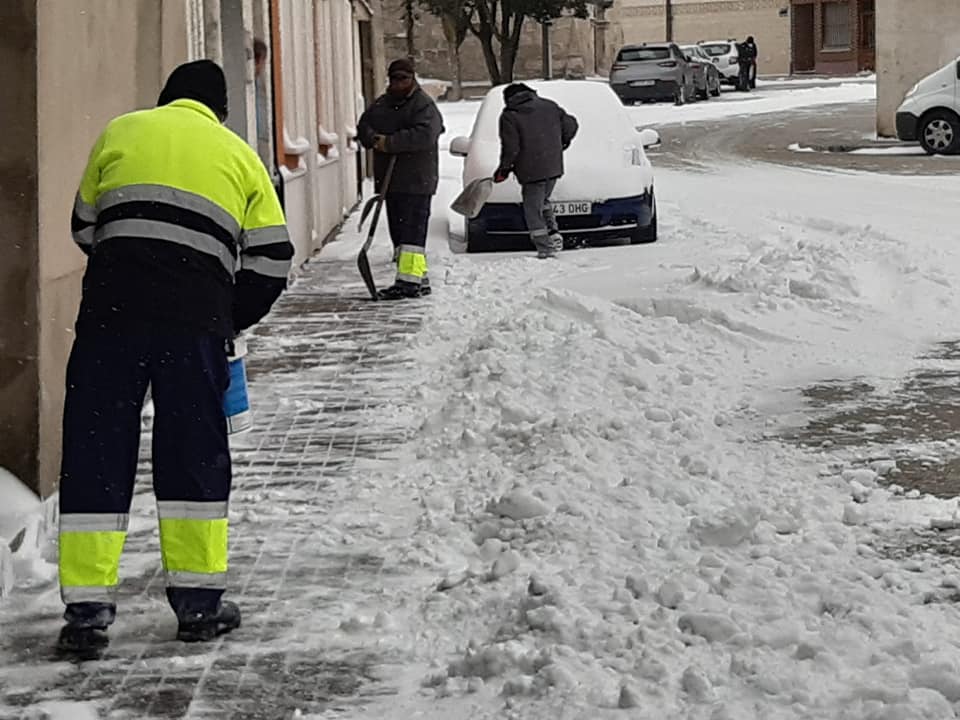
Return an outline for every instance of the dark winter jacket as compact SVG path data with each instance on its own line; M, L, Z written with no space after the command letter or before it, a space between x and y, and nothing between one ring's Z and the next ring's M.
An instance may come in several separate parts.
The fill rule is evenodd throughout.
M444 129L441 115L432 98L417 86L410 95L399 99L387 93L380 97L361 117L358 123L358 138L365 148L373 148L376 134L387 138L384 152L376 151L374 157L375 186L378 193L385 176L390 157L395 155L397 160L388 193L401 193L433 195L438 187L439 169L438 140Z
M500 131L501 149L500 170L513 172L520 183L524 184L560 178L564 173L563 153L573 140L579 128L577 121L553 101L540 97L532 90L527 89L516 93L510 97L500 118Z
M746 42L737 44L739 58L738 58L741 63L751 63L755 62L758 56L758 48L755 42L744 41Z

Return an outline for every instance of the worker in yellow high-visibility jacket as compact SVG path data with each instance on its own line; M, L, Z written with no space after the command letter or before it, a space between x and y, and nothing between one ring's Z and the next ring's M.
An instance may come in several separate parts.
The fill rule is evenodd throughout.
M237 334L260 320L285 288L293 253L278 197L257 153L223 124L227 114L227 93L223 70L206 60L181 65L170 76L155 108L126 114L111 121L94 145L77 194L71 225L76 243L89 256L74 343L68 365L60 494L60 582L67 623L58 639L61 650L82 652L106 646L106 629L115 619L119 561L125 539L138 459L141 408L149 384L155 408L152 453L162 558L168 598L179 620L178 638L185 641L207 640L240 626L240 612L235 603L222 600L226 582L228 518L231 466L222 398L229 382L227 348Z

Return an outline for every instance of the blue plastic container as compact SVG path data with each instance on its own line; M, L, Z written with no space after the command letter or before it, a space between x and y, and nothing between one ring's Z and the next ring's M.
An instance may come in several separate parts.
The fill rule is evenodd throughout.
M246 343L243 338L238 337L234 342L234 353L228 357L230 380L229 385L224 397L224 411L227 423L228 434L235 434L249 430L252 426L252 417L247 390L247 385L244 359L247 352Z

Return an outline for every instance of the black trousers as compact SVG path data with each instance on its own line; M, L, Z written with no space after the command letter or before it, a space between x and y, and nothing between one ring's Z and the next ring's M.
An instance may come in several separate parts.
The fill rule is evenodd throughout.
M155 409L153 429L153 487L157 502L168 599L179 617L218 610L226 575L227 507L231 486L231 462L222 400L230 379L224 340L214 335L143 331L133 334L79 332L68 363L63 429L63 451L60 491L60 576L67 621L76 625L105 626L115 619L117 568L125 537L138 463L142 407L149 385Z
M420 194L400 193L389 193L386 197L386 209L389 232L394 246L409 245L421 247L426 246L431 207L432 196Z

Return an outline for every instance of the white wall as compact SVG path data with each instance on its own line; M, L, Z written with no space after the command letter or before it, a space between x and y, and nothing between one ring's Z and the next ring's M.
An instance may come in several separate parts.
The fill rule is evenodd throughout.
M299 155L299 168L285 173L287 214L298 262L308 259L340 224L358 200L357 189L356 153L351 139L357 120L358 71L353 10L350 0L281 0L281 39L282 45L284 125L288 153Z

